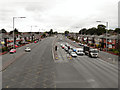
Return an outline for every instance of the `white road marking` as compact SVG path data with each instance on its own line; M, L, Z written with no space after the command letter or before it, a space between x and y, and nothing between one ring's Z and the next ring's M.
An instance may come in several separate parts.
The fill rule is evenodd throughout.
M95 80L94 79L90 79L88 80L82 80L76 81L78 80L74 81L55 81L55 83L88 83L95 82Z

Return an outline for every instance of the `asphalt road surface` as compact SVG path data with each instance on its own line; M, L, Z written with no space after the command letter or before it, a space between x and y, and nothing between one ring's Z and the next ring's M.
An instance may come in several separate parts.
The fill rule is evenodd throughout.
M100 58L91 58L85 55L83 56L77 56L77 58L69 58L70 56L65 50L60 47L61 42L63 44L67 43L66 42L66 40L62 39L62 42L58 37L57 44L56 44L58 47L59 48L57 52L58 53L58 57L59 59L55 61L58 64L56 65L57 71L57 75L55 83L56 83L56 87L61 88L61 87L68 88L68 87L73 88L118 88L118 69L117 65L111 64L105 61ZM60 38L62 38L61 35Z
M55 38L51 38L53 37L46 39L40 42L33 48L31 52L24 52L24 49L21 53L24 53L21 57L17 58L18 59L7 68L3 71L3 75L2 79L3 83L2 81L3 88L45 88L49 87L50 88L54 88L55 86L54 80L55 78L55 64L53 59L52 50L52 43L54 39ZM20 54L20 52L18 53Z
M3 80L2 84L3 88L117 88L118 86L118 73L117 66L108 63L104 61L99 58L90 58L87 56L79 56L76 58L68 58L69 56L70 55L66 53L65 50L61 49L60 45L61 43L65 43L64 40L60 40L58 39L63 37L61 36L59 36L57 40L56 45L58 45L58 49L57 52L58 56L58 60L54 60L53 57L53 50L52 50L54 39L55 41L55 37L51 37L44 40L36 44L32 45L32 47L33 47L31 52L24 52L24 49L20 49L17 59L2 72L3 77L2 78ZM2 57L4 58L8 58L7 55L6 57ZM20 54L23 53L25 54Z

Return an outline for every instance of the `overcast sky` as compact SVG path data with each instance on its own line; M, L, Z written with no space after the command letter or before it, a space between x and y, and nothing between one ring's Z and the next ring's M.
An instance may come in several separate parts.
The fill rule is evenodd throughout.
M71 31L72 32L77 32L82 28L88 28L95 27L99 24L102 24L100 23L95 22L98 20L104 21L101 23L104 24L106 23L104 22L109 22L109 28L112 29L117 28L118 26L118 3L120 0L0 0L0 29L4 28L5 29L8 31L11 31L13 26L13 17L27 17L25 18L15 18L15 28L19 29L19 31L23 32L38 31L47 31L51 29L52 29L55 31L61 32L67 30ZM32 25L32 30L31 28Z

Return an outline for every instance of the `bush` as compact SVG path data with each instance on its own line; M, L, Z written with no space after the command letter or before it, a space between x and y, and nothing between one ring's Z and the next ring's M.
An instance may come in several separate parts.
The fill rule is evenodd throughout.
M115 50L117 51L114 51L115 54L119 54L119 51Z
M91 45L90 43L90 46L94 46L93 42Z
M113 51L111 52L118 51L115 49L109 49L109 51Z
M113 51L113 49L109 49L109 51Z
M2 47L2 52L3 52L7 51L7 47Z

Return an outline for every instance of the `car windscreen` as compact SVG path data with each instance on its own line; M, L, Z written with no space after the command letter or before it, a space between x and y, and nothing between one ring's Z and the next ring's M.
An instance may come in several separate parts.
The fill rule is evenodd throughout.
M94 53L98 53L98 51L96 50L94 50L90 52Z

